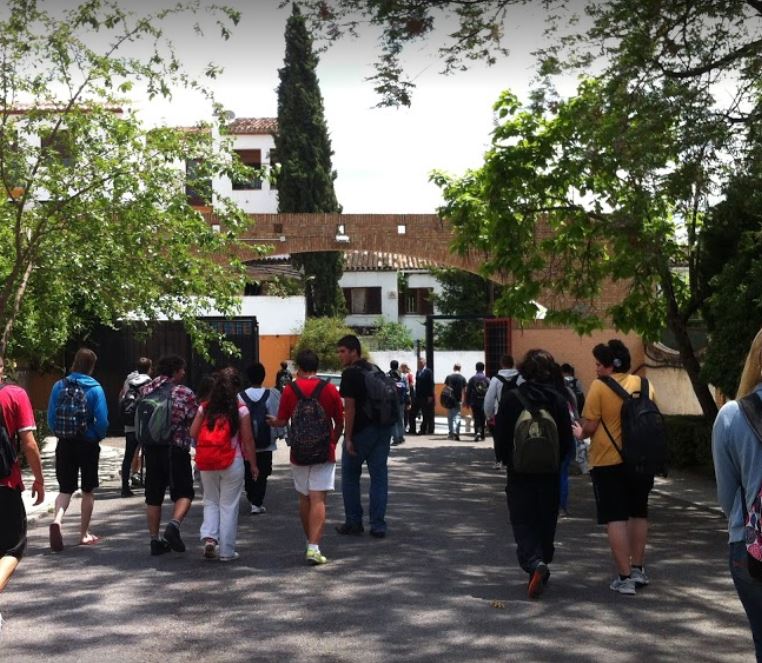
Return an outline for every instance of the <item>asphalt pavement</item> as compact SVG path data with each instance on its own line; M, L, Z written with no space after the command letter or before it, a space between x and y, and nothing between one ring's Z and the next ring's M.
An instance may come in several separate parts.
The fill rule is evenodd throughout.
M329 497L327 526L322 548L330 563L313 568L304 564L304 539L298 519L285 444L276 453L263 515L249 516L248 502L242 498L238 544L241 560L228 565L202 560L198 532L202 516L201 500L197 499L181 529L189 551L150 557L142 496L121 499L116 474L121 456L118 439L103 444L104 478L97 494L92 530L103 538L97 546L68 545L61 554L48 549L49 509L37 507L30 530L28 553L0 600L4 624L0 659L11 661L294 661L298 662L477 661L645 661L740 662L754 658L748 626L728 573L725 522L717 507L711 478L681 471L659 480L651 498L651 527L647 564L651 584L633 597L618 595L607 588L614 572L603 528L595 524L592 492L588 476L571 476L570 517L559 520L556 555L548 588L539 601L526 598L526 576L517 566L504 495L505 476L493 467L491 442L451 441L440 435L413 437L391 451L388 537L340 537L332 527L344 520L340 490ZM78 533L79 502L74 500L63 526L64 542L73 545Z

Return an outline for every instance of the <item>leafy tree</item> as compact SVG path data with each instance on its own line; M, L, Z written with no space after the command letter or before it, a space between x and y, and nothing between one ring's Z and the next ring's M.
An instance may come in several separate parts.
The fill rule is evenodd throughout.
M135 316L151 320L159 316L180 317L200 341L207 333L195 318L211 304L224 313L236 309L243 284L240 261L221 262L218 256L233 254L237 236L247 225L247 217L227 200L215 200L215 211L225 231L215 233L205 219L187 203L185 173L175 165L189 157L199 164L186 182L210 204L210 191L201 184L217 174L238 171L224 145L215 144L208 126L188 133L165 128L146 130L123 97L141 85L152 97L169 97L172 86L187 86L212 99L206 87L183 71L170 44L162 37L161 24L181 13L200 11L196 2L138 18L115 3L87 1L56 16L27 0L8 0L0 30L0 138L0 354L44 359L63 346L67 339L97 322L109 324ZM217 9L224 38L238 17L234 11ZM150 47L146 56L133 55L135 42ZM213 78L218 70L210 65L206 73ZM101 50L92 45L100 40L105 44Z
M404 324L397 322L391 322L380 316L376 321L375 330L373 337L373 349L378 350L393 350L412 349L415 345L409 329Z
M443 314L454 315L492 315L492 304L494 296L494 287L491 282L477 275L453 269L440 269L433 272L442 286L442 293L435 296L437 307ZM447 322L435 324L435 346L444 349L484 349L484 324L482 320L455 320Z
M314 53L310 36L299 8L295 5L287 22L285 34L286 50L283 68L279 70L280 83L278 89L278 119L279 129L275 142L281 167L278 177L279 212L341 212L333 186L336 174L332 169L331 160L332 152L316 70L318 59ZM294 265L302 269L304 276L308 316L336 316L344 312L344 299L337 284L343 272L343 255L339 252L313 252L293 255Z
M310 349L317 353L320 361L320 370L325 371L338 370L340 366L337 350L338 341L344 336L354 332L345 325L343 319L337 318L320 317L307 319L300 333L300 337L293 351L294 356L304 349Z

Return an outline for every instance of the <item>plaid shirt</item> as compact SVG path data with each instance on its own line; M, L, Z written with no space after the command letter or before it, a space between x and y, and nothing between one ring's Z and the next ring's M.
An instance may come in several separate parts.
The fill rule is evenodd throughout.
M173 444L184 449L189 449L191 445L191 438L188 432L198 408L198 401L193 391L184 385L175 385L172 391L173 404L172 408ZM140 389L140 395L144 396L156 390L170 379L166 376L159 376Z

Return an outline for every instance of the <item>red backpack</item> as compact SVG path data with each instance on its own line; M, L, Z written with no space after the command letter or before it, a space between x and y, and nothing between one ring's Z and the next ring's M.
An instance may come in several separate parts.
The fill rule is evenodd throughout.
M218 415L215 419L213 426L210 431L207 415L205 415L198 435L195 459L196 465L200 471L219 471L224 470L231 466L235 458L236 449L232 444L232 433L230 423L227 417Z

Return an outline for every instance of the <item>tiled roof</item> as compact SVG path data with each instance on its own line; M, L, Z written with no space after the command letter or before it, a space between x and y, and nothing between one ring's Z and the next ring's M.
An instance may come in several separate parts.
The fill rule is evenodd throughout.
M345 262L343 270L347 272L370 271L400 271L427 270L435 265L431 261L401 254L369 251L349 251L344 254ZM290 261L290 255L282 255L264 256L256 260L248 261L249 266L264 263L285 263Z
M231 134L244 135L249 135L266 134L273 135L277 133L278 127L277 118L236 118L228 125L228 129Z

